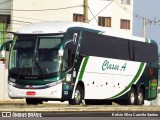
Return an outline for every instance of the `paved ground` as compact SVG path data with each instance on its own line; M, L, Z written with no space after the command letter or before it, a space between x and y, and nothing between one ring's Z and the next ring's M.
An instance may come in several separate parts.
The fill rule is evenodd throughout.
M23 102L0 102L0 119L7 115L11 116L12 117L3 118L6 120L13 120L16 118L23 117L23 115L29 115L26 117L30 117L30 119L28 120L32 120L32 117L30 115L32 114L37 115L33 117L47 117L46 120L50 120L49 117L53 117L50 119L57 118L54 120L63 120L67 118L70 120L70 118L75 118L78 120L82 120L76 118L78 117L84 119L92 117L92 120L97 120L97 117L108 119L108 117L113 119L115 120L119 120L123 118L121 117L129 118L133 120L137 120L141 119L142 120L147 120L141 118L144 117L150 117L155 119L153 120L158 120L160 117L160 106L137 106L117 105L118 104L109 105L69 105L65 103L57 104L59 103L46 103L39 105L32 105L28 106ZM149 116L146 115L150 114L149 115ZM139 119L136 118L139 117ZM130 115L132 116L127 116ZM137 115L139 116L134 116ZM41 119L36 119L39 120Z
M67 104L62 104L50 103L46 103L39 105L32 105L28 106L24 103L23 102L19 103L20 102L14 102L10 103L6 102L7 103L0 103L0 112L7 111L24 111L37 111L41 112L45 111L54 112L60 112L81 111L79 112L84 111L106 111L110 112L115 111L142 111L153 111L160 112L160 106L130 106L114 105L83 105L76 105L72 106Z

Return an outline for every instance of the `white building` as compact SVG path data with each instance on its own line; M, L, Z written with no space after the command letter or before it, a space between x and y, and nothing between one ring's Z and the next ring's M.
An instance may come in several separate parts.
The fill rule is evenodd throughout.
M39 22L54 21L79 21L83 22L84 6L83 8L84 0L15 0L13 1L11 21L12 25L12 30L13 32L17 30L19 28L25 25ZM115 29L120 30L128 34L132 34L133 17L132 13L133 9L133 0L88 0L88 19L90 24L98 25L98 24L102 26L111 27Z
M7 31L5 30L9 29L10 21L11 11L6 9L10 9L11 7L11 2L9 1L4 0L0 0L0 32L1 30L0 35L0 47L2 43L5 42L6 38L8 38L8 35L4 34L5 33L1 31Z
M84 9L83 5L84 0L0 0L0 30L3 31L7 30L10 31L10 27L11 27L11 31L15 32L18 29L23 26L26 25L39 22L56 21L79 21L83 22L83 14ZM115 29L120 30L128 34L132 34L133 15L128 13L129 11L133 11L133 0L88 0L88 19L90 24L98 25L98 24L102 26L111 27ZM7 91L7 70L5 66L5 64L0 63L0 73L1 71L0 80L0 101L3 100L11 100L8 98ZM4 42L7 36L3 33L0 33L0 44ZM11 24L10 22L11 19Z

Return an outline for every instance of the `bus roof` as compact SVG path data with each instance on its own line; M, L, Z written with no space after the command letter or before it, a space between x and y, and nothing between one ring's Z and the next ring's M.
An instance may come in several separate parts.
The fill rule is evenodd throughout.
M58 33L62 33L66 32L68 28L73 27L80 27L81 25L79 22L75 23L77 22L72 22L66 21L64 22L56 21L54 22L49 22L37 23L28 25L21 28L17 31L16 32L16 33L21 34L45 34Z
M125 34L111 28L102 27L89 24L85 23L78 22L64 21L55 21L53 22L36 23L34 24L28 25L21 28L17 31L16 30L16 34L44 34L61 33L65 33L68 29L69 28L76 27L80 28L81 27L85 29L90 29L92 30L99 31L99 34L111 36L127 39L139 41L145 42L147 41L145 40L150 41L150 39L147 39L139 37L128 35Z

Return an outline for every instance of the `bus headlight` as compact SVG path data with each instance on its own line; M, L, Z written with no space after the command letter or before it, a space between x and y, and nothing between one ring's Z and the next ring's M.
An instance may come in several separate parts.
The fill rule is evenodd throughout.
M48 84L45 86L50 87L55 86L62 83L64 80L63 78L62 80L56 81Z
M9 81L8 84L14 87L18 85L17 84Z
M14 82L16 82L16 79L12 78L10 78L9 81Z

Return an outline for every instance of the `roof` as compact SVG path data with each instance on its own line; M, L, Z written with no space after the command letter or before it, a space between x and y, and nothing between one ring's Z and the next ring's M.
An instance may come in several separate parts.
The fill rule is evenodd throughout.
M119 31L115 30L111 28L102 27L88 24L86 23L77 22L65 21L55 21L53 22L49 22L37 23L25 26L19 29L16 33L19 34L45 34L58 33L62 33L66 32L68 28L73 27L81 27L95 30L102 31L100 32L98 33L104 35L105 35L118 37L128 39L139 41L145 42L147 40L144 38L139 37L128 35L127 35ZM150 39L146 39L149 41L150 43Z
M66 32L66 30L70 27L80 27L81 25L81 23L77 22L71 22L67 21L63 22L59 21L54 21L56 22L49 22L37 23L28 25L21 28L17 31L16 32L16 33L21 34L40 34L38 33L43 34L58 33L62 33Z

